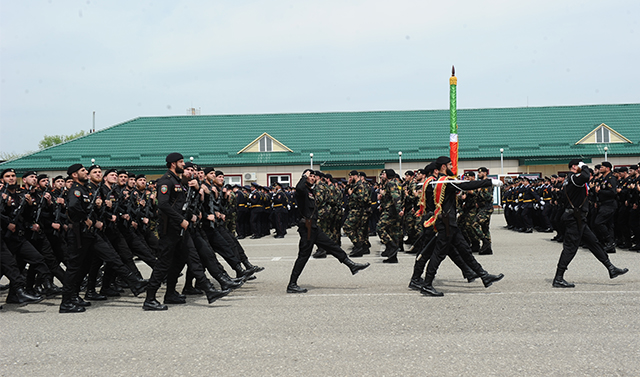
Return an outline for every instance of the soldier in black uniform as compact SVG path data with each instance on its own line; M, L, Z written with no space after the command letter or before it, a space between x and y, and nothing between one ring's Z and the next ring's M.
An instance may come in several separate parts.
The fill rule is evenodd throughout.
M199 190L199 185L195 178L184 183L178 175L183 173L185 164L182 154L172 153L166 157L166 165L169 170L157 181L158 191L158 204L159 214L158 231L160 236L158 261L153 270L147 289L147 295L143 306L143 310L168 310L167 306L157 301L156 294L164 279L167 278L167 286L172 285L174 287L180 273L186 263L196 279L196 287L205 292L210 304L225 294L221 291L215 290L210 282L206 277L193 242L187 229L196 216L192 213L183 211L187 196L185 192L187 186L194 190Z
M97 216L97 208L103 204L98 192L90 192L85 185L88 181L88 171L80 164L74 164L68 168L67 173L74 181L69 190L68 199L68 215L71 226L69 236L68 259L62 294L62 300L59 311L65 313L84 312L86 307L91 305L78 296L81 281L88 270L91 257L94 253L108 265L113 268L119 276L127 281L132 292L136 296L144 291L146 282L140 279L123 264L119 256L104 240L96 234L95 229L100 230L104 225Z
M501 280L504 274L492 275L485 271L472 255L470 248L456 224L456 195L459 190L470 190L483 187L488 187L492 185L492 180L487 179L453 184L446 184L443 189L434 188L434 196L438 197L439 202L434 213L435 225L437 232L435 249L429 261L424 282L421 293L432 296L444 296L435 289L432 284L438 268L452 246L456 248L465 262L482 280L485 287L489 287L494 282ZM442 155L436 161L436 168L439 172L439 179L446 180L448 176L452 176L451 167L451 158ZM441 201L439 195L443 196Z
M298 224L298 231L300 235L299 252L292 271L287 289L287 293L306 293L307 289L298 286L297 281L311 255L312 250L314 245L316 245L335 257L349 268L352 274L354 274L368 267L369 263L362 264L356 263L349 259L346 253L339 246L320 230L317 223L318 217L317 209L315 203L314 187L317 180L315 173L312 169L306 169L296 186L296 198L302 218Z
M617 193L617 179L611 172L612 166L610 162L603 161L600 168L601 177L595 183L595 191L597 198L597 206L598 210L594 222L594 230L599 240L603 243L605 251L609 253L615 253L614 232L613 228L614 222L614 217L617 207L616 197Z
M587 165L577 158L570 161L568 166L572 173L565 179L563 194L566 200L566 204L562 219L565 225L563 248L557 267L556 275L551 286L558 288L572 288L576 286L572 283L568 283L564 278L564 274L582 242L603 265L608 268L610 279L626 273L628 269L620 269L612 265L606 253L589 227L586 220L589 206L587 199L587 184L590 178Z
M275 238L284 238L286 233L287 201L287 197L282 190L282 186L279 182L275 182L274 186L276 190L272 197L274 220L276 232Z

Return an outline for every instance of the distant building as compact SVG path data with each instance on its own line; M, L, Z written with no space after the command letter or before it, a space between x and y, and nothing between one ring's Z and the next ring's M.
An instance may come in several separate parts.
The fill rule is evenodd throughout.
M414 111L390 111L186 116L140 117L0 165L2 169L13 166L19 173L28 170L62 175L69 165L80 162L88 166L93 158L100 166L121 168L158 177L165 171L164 157L170 152L179 152L200 166L212 166L224 171L230 183L246 184L254 182L264 185L278 181L284 184L295 183L303 170L311 165L312 153L314 169L332 173L336 177L346 177L348 171L355 169L376 177L383 168L400 169L398 152L402 152L402 171L418 169L439 156L449 154L449 110L418 110ZM489 168L491 175L514 173L549 175L567 170L567 161L580 156L588 163L598 163L604 160L606 147L608 160L616 166L640 163L640 104L608 105L475 109L458 109L459 139L459 173L482 166ZM501 168L501 148L504 163Z

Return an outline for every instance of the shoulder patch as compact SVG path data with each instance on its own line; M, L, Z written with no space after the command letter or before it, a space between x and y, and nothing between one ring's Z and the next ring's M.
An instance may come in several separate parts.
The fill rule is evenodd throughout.
M168 187L167 185L163 185L160 187L160 191L162 194L166 194L168 191Z
M76 197L80 197L81 196L81 192L79 190L75 190L74 193L74 194Z

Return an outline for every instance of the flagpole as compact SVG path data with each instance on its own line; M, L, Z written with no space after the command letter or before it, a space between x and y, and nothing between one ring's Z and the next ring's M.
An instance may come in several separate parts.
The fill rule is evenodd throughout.
M450 158L452 162L453 167L452 169L453 173L457 175L458 161L458 136L457 113L457 79L455 76L455 68L456 67L452 66L452 75L450 79Z

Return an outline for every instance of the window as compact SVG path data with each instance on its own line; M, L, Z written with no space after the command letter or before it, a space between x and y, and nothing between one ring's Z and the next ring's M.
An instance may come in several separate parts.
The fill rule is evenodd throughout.
M240 175L225 175L224 180L225 184L236 185L242 185L242 176Z
M273 149L273 143L272 139L265 135L265 136L261 138L259 143L260 145L260 152L271 152Z
M289 187L291 184L291 174L268 174L267 177L270 186L271 186L276 183L280 183L283 187Z
M597 129L595 133L596 139L596 143L609 143L610 141L610 130L603 126L598 129Z

